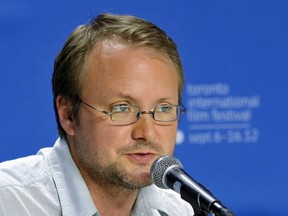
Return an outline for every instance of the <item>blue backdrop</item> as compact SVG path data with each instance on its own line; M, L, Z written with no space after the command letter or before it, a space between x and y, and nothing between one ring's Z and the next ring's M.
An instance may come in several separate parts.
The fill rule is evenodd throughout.
M286 136L288 116L286 112L288 107L287 75L288 63L288 2L284 0L183 0L179 1L141 0L136 1L120 0L52 0L48 1L34 0L0 0L0 90L1 94L0 119L0 161L16 158L36 153L39 148L53 145L57 135L52 102L51 79L54 59L70 32L78 25L103 12L130 14L145 18L165 29L178 45L186 75L186 82L183 102L189 110L180 123L176 155L182 162L186 170L197 180L206 186L225 204L235 211L236 215L253 216L287 215L286 210L288 206L288 163L287 159L288 145Z

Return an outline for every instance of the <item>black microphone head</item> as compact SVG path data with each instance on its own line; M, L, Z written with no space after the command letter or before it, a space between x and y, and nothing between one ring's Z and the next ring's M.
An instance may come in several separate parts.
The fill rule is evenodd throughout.
M167 169L173 166L177 166L181 168L183 168L183 167L180 161L173 157L172 156L164 155L155 160L151 167L150 174L151 177L154 184L158 187L165 189L167 189L167 188L163 182L165 175Z

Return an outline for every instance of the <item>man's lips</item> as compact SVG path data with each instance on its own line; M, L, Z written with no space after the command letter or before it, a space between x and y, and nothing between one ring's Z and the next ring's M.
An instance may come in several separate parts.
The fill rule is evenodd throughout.
M134 152L136 153L132 153L126 154L130 157L128 158L135 163L144 164L151 164L154 160L158 154L153 153L149 152L145 153L147 152Z

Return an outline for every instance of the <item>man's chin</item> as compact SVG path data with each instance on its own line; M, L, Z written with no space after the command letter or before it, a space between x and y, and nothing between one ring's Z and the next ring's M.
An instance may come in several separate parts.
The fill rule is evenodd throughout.
M152 184L152 179L151 181L150 175L145 174L141 174L143 175L140 175L133 177L132 178L130 181L128 181L134 189L140 189L140 188L148 186Z

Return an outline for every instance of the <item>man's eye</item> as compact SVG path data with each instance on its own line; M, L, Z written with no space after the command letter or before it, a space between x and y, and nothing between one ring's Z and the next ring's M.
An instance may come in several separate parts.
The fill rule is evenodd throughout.
M164 112L162 113L171 112L172 111L172 107L169 105L160 105L158 106L157 107L156 112Z
M112 107L112 112L131 112L131 107L126 105L119 105Z

